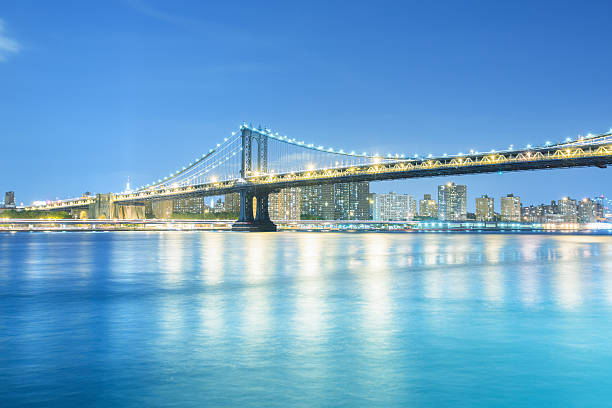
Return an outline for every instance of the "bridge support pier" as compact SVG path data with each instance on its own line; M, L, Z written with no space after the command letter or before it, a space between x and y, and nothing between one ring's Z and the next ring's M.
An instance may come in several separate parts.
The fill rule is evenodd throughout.
M260 192L256 193L246 190L242 190L240 193L240 210L239 219L232 226L232 231L249 231L253 232L272 231L276 231L276 225L269 219L268 204L268 192ZM253 198L256 198L255 218L254 216Z
M256 193L256 199L257 205L255 223L259 231L276 231L277 229L276 225L272 222L269 216L268 205L268 201L269 193L267 192Z

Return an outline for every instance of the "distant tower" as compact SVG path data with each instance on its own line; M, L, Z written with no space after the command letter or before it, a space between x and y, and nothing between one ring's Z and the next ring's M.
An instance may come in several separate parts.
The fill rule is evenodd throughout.
M15 206L15 194L13 191L9 191L5 193L5 200L4 204L5 208L14 208Z
M126 186L126 192L131 192L130 183L130 178L128 175Z

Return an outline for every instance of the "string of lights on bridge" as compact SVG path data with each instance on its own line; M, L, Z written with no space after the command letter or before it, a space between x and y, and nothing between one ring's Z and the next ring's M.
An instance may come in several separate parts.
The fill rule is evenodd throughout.
M139 191L160 187L177 176L186 174L207 159L212 157L219 152L223 152L225 147L240 138L240 132L245 129L264 135L272 139L298 147L319 152L350 157L372 159L375 163L381 161L407 161L435 157L431 154L424 156L419 154L407 155L403 153L388 154L384 156L377 153L371 154L366 152L358 153L352 150L337 149L297 140L273 131L265 127L256 127L243 123L240 127L240 131L232 132L230 137L225 138L209 151L182 168L172 172L167 176L137 189ZM564 141L555 143L547 140L542 147L549 147L569 144L573 145L590 142L594 139L612 136L612 128L607 132L595 135L589 133L585 136L579 135L574 139L568 137ZM243 149L241 147L228 150L227 154L218 158L216 162L201 170L199 174L208 173L237 155ZM468 153L459 152L455 155L444 154L440 157L459 157L471 154L488 153L470 149ZM508 149L490 150L490 153L503 152L512 152L516 147L511 144ZM539 147L529 144L525 148L530 149ZM194 181L198 176L197 174L193 176Z

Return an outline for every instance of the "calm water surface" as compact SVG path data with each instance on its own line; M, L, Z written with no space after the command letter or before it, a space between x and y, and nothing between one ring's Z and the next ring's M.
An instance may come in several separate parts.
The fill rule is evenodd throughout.
M0 406L85 406L388 407L515 407L520 406L609 407L612 400L612 237L531 235L290 233L247 234L219 232L108 233L0 233Z

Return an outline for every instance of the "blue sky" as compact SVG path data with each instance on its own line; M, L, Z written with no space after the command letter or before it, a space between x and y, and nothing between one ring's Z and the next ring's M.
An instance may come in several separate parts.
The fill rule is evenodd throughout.
M122 190L128 174L136 185L147 183L190 161L244 122L263 123L291 137L357 151L442 153L540 143L591 132L606 131L612 127L612 57L611 2L576 2L280 2L274 3L131 0L118 1L3 2L0 9L0 191L15 190L19 202L75 196L85 191L102 192ZM376 192L435 193L437 185L448 180L468 185L470 209L476 196L485 193L498 197L512 191L528 203L537 203L569 195L576 198L612 192L611 169L576 169L375 183L370 188Z

